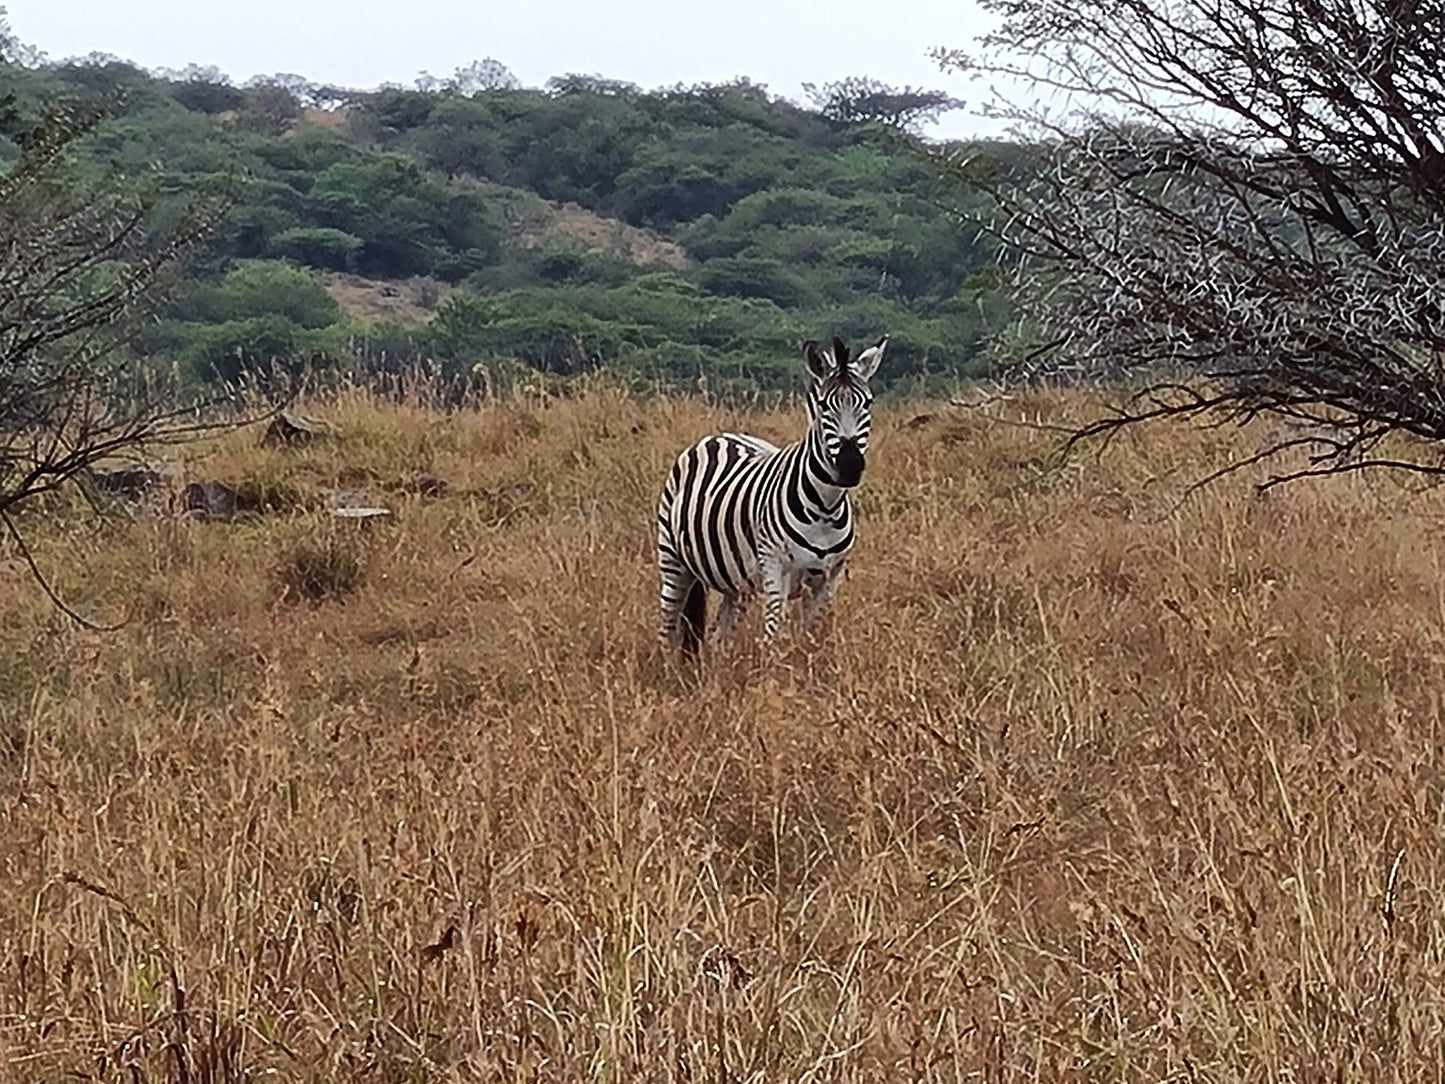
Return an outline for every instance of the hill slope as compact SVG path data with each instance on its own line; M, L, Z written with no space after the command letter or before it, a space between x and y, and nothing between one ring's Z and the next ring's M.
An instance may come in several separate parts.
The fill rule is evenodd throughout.
M47 103L124 89L126 107L92 141L83 172L98 184L113 171L138 177L158 165L163 207L207 186L225 185L238 195L235 207L190 292L142 347L153 356L183 362L197 379L230 378L274 364L370 364L372 344L393 363L422 355L455 373L494 363L567 373L602 365L639 379L693 380L702 366L720 386L785 386L792 382L798 342L833 330L854 338L889 333L893 344L882 380L955 377L987 365L982 348L1004 316L989 268L993 253L956 216L976 196L943 189L913 153L774 98L746 83L652 92L581 79L545 91L522 89L348 92L344 109L304 108L323 91L288 82L235 88L215 74L161 78L102 58L30 68L3 65L20 110L0 127L0 160ZM242 306L226 280L245 261L283 262L322 275L345 305L331 323L297 323L287 298L295 279L277 269L272 299L257 285L267 272L251 268ZM429 278L448 287L434 327L416 328L425 311L338 291L341 274L389 283ZM401 328L346 326L347 315L414 325Z

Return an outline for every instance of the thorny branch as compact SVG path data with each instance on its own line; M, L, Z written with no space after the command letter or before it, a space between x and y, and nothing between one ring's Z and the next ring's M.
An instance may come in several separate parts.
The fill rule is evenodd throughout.
M976 56L941 51L944 66L1012 80L1064 103L995 103L993 110L1035 141L1031 167L990 177L981 159L956 152L936 156L942 170L991 192L995 214L987 225L1012 253L1013 291L1037 350L1012 375L1130 382L1144 389L1111 414L1077 431L1075 442L1150 419L1210 417L1235 422L1271 415L1299 427L1250 462L1308 448L1309 467L1289 470L1266 483L1372 466L1445 475L1445 323L1445 0L984 0L1004 23Z
M157 202L129 179L111 176L98 183L77 180L73 151L107 116L116 103L108 102L90 110L56 112L22 137L20 161L0 177L0 519L41 586L59 603L17 531L11 514L20 503L57 488L106 458L136 454L228 424L203 404L183 404L174 387L145 373L128 347L136 330L164 299L170 271L210 234L229 203L223 196L197 199L168 229L158 226Z

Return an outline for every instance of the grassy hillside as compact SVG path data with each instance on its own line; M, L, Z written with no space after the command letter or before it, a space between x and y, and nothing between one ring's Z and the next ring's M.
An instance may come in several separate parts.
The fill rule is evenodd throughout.
M188 194L224 188L236 202L207 257L191 265L172 313L137 345L144 359L181 368L196 383L232 380L280 367L389 368L423 361L451 375L531 369L566 375L605 367L621 380L691 384L700 375L741 392L792 385L797 343L828 328L849 337L893 336L883 382L941 387L988 369L987 340L1006 318L993 273L994 252L961 217L979 197L944 185L925 167L911 138L825 117L746 82L651 91L602 80L566 77L538 90L507 85L354 91L317 87L295 77L238 87L214 70L156 76L107 57L29 65L7 61L0 41L0 76L14 98L0 109L0 167L14 157L48 110L116 98L115 114L72 165L77 184L143 186L157 202L158 223ZM413 308L371 305L335 287L338 275L423 292L433 303ZM292 304L299 276L313 287L324 277L341 306L299 320ZM1023 155L1019 147L978 148L1002 167ZM229 278L246 276L245 298L233 298Z
M295 451L259 449L254 431L197 449L183 471L265 492L278 511L244 524L199 523L155 513L102 530L64 506L28 513L39 558L87 613L131 619L112 636L75 631L0 553L0 849L0 1060L9 1079L158 1079L615 1080L1436 1079L1442 1059L1441 831L1441 501L1344 479L1253 497L1244 478L1218 484L1167 515L1200 462L1247 450L1260 434L1145 432L1118 441L1103 459L1059 467L1052 435L938 404L881 412L859 505L860 541L826 641L789 640L772 659L745 643L678 674L654 650L650 520L659 479L680 446L723 424L780 439L798 431L796 412L745 414L597 391L573 400L492 402L473 414L379 404L357 394L314 405L342 431L336 444ZM366 489L396 510L395 522L343 532L319 508L336 485ZM1088 402L1053 396L1014 403L1014 421L1075 418ZM440 497L414 493L419 472L449 483Z

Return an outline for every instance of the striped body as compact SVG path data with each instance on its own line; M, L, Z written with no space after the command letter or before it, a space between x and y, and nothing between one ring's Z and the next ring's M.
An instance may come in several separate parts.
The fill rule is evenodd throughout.
M726 635L749 599L760 592L766 600L765 637L771 640L777 633L786 600L802 596L804 622L813 623L827 610L855 536L848 491L861 475L869 425L867 379L836 374L818 378L809 396L810 430L802 439L782 450L756 437L731 433L708 436L679 455L663 487L657 510L657 547L663 637L690 650L702 638L705 590L722 595L719 632Z

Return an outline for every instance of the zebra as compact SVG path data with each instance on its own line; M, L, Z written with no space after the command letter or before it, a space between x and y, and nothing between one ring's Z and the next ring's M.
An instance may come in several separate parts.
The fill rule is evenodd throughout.
M865 467L872 395L867 383L882 362L887 335L852 359L842 338L832 336L830 352L811 339L802 346L811 381L807 402L810 425L805 437L783 449L756 437L728 432L706 437L679 455L662 490L657 513L657 554L663 642L689 655L696 653L704 636L707 589L722 595L715 635L729 637L750 596L761 590L765 597L764 641L771 643L777 636L786 601L803 595L802 618L810 626L826 615L855 536L848 491L859 483Z

